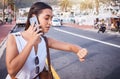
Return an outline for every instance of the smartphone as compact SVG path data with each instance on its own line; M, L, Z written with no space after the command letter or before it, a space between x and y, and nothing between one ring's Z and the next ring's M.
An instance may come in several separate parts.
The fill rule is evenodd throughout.
M31 25L37 27L36 31L37 29L38 31L40 27L37 25L40 25L40 21L39 23L37 16L34 16L29 19L31 20L29 20Z

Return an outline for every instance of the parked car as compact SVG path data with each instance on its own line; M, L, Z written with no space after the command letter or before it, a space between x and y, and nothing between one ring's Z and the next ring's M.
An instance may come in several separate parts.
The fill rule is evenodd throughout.
M18 17L16 20L16 25L19 27L20 26L24 27L27 21L27 17Z
M61 21L59 19L55 18L53 18L52 21L52 26L61 26Z

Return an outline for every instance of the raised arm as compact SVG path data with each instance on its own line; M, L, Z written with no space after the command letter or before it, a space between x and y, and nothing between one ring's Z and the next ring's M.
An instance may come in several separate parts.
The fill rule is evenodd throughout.
M66 51L75 52L73 53L77 54L78 58L79 56L80 61L84 61L84 58L87 54L87 50L85 48L81 48L81 47L77 45L64 42L59 41L51 38L48 38L48 43L49 47L54 49Z

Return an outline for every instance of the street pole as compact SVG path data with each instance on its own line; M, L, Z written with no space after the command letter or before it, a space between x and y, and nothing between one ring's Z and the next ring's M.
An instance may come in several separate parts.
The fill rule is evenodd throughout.
M15 0L14 2L14 11L13 9L14 13L14 19L16 22L16 11Z
M5 12L4 13L5 6L5 0L3 0L3 22L4 24Z

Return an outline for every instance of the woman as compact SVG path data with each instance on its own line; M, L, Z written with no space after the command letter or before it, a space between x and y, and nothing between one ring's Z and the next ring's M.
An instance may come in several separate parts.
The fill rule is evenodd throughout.
M52 12L52 8L48 5L42 2L38 2L34 4L33 3L32 7L31 7L28 15L28 19L26 24L25 31L21 32L14 33L9 35L7 43L6 54L6 64L8 72L7 78L5 79L15 79L13 78L22 79L33 79L36 75L42 71L45 65L46 54L46 49L45 42L42 36L40 36L48 32L49 28L50 29L52 17L53 16ZM73 52L78 56L81 61L84 61L84 58L87 54L87 50L78 46L63 42L58 41L52 38L47 37L48 43L49 48L51 48L55 49L68 51ZM30 25L29 19L34 16L38 16L38 21L39 19L41 29L40 29L36 31L36 27ZM36 57L38 60L39 58L39 62L34 61ZM40 71L36 71L36 69L38 70ZM43 33L39 32L42 31Z

